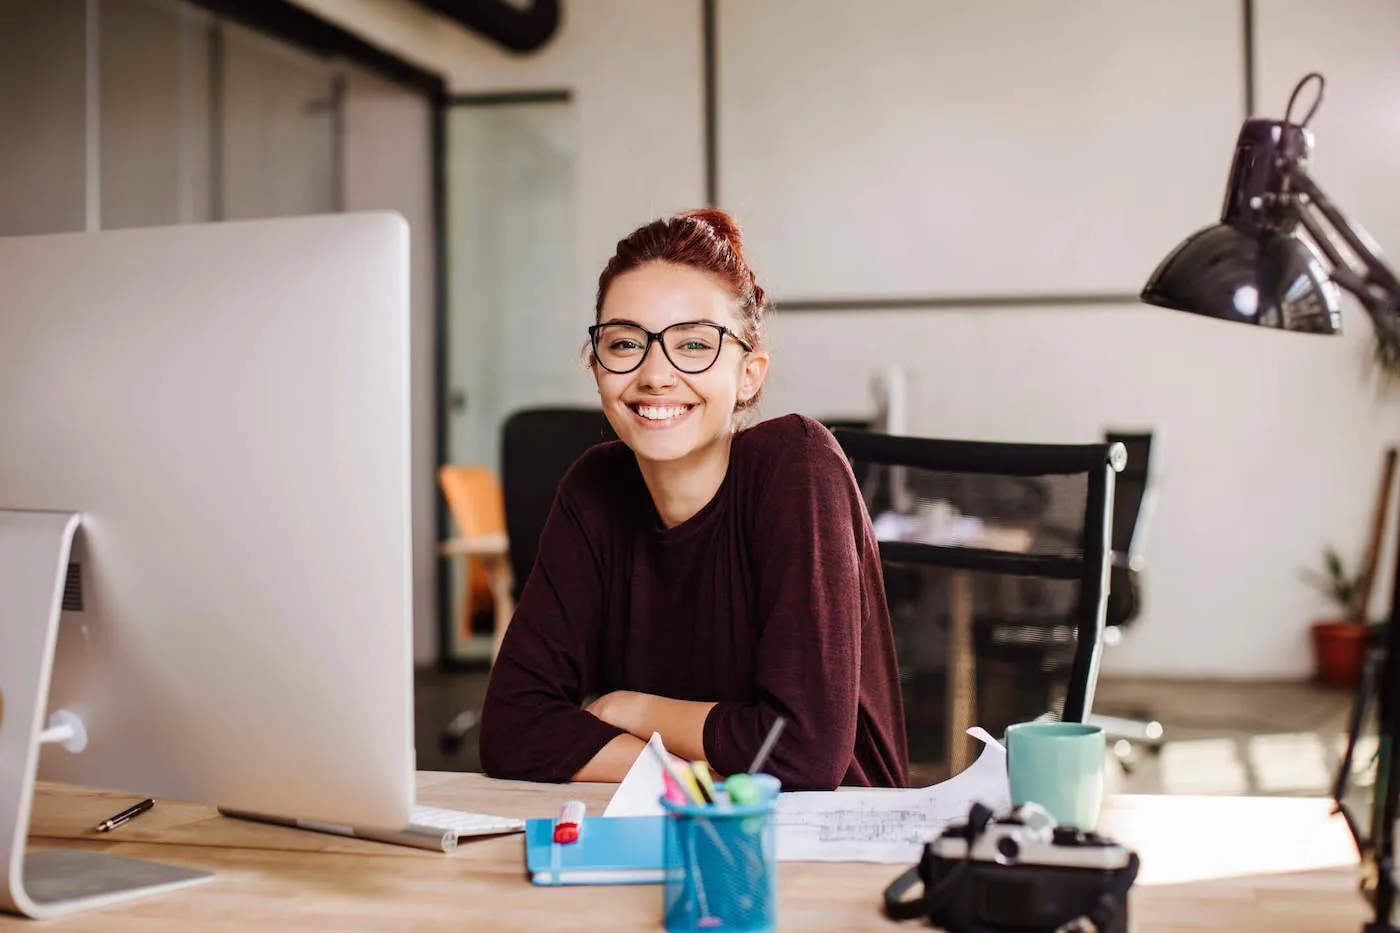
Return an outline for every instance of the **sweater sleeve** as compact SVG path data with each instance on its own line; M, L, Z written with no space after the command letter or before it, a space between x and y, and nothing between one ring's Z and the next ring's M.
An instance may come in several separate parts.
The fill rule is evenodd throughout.
M535 565L527 581L490 676L481 721L480 756L484 771L494 778L566 782L623 730L602 721L580 706L596 682L598 642L603 608L603 589L597 545L586 533L580 510L567 493L567 480L555 501L542 533Z
M747 769L776 717L784 716L786 725L763 770L780 779L785 789L832 789L840 783L851 763L856 738L861 660L862 594L857 536L864 515L847 462L830 435L814 436L809 428L807 436L768 455L778 462L763 465L771 473L756 501L751 542L759 615L763 627L757 648L757 696L750 702L719 702L708 715L704 727L704 745L709 763L723 775Z

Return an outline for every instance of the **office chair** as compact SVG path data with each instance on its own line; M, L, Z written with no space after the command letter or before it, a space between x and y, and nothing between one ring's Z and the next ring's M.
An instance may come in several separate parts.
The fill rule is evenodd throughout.
M590 447L617 438L601 410L594 408L551 407L522 410L512 414L504 423L501 450L505 521L517 600L535 562L539 539L552 506L558 485L574 462Z
M1110 432L1105 433L1105 442L1122 444L1128 456L1115 484L1111 547L1110 589L1107 607L1105 642L1109 647L1120 642L1122 629L1133 623L1140 614L1142 602L1141 574L1146 565L1144 553L1148 529L1156 502L1156 484L1152 481L1149 467L1153 438L1152 432ZM1135 711L1134 718L1096 714L1092 721L1102 726L1125 770L1129 770L1134 743L1142 745L1156 753L1164 742L1164 727L1147 711Z
M440 554L461 557L464 587L457 623L458 638L470 638L474 617L482 612L482 607L490 607L494 618L493 627L492 660L497 652L514 609L513 586L510 577L502 490L495 473L485 466L464 464L444 464L438 471L439 484L459 535L440 544Z
M833 432L855 471L879 541L904 697L912 779L919 783L938 780L967 766L974 750L963 733L976 724L999 736L1013 722L1042 718L1084 721L1091 711L1105 620L1113 486L1125 452L1118 444L1050 445L938 440L839 429Z

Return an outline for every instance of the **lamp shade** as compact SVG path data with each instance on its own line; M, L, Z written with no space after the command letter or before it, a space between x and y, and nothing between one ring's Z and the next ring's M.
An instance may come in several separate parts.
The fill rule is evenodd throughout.
M1340 334L1340 293L1313 245L1298 235L1300 204L1290 192L1289 169L1306 164L1312 148L1311 134L1303 128L1283 121L1253 119L1245 121L1237 141L1219 223L1197 231L1173 250L1154 271L1140 296L1145 303L1232 321L1307 333Z
M1221 319L1307 333L1340 334L1341 328L1339 292L1312 246L1295 234L1263 230L1244 230L1225 222L1201 229L1183 242L1159 264L1141 293L1141 299L1149 304Z

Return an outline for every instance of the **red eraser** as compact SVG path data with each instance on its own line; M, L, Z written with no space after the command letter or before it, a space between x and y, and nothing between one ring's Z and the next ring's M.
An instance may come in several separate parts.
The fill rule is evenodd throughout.
M555 843L564 844L576 842L579 837L579 829L577 824L570 824L566 823L557 825L554 829L553 839Z

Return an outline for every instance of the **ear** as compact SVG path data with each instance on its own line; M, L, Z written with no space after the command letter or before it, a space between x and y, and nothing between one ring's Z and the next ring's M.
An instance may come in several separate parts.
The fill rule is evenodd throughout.
M746 403L754 398L762 387L768 370L770 359L769 353L765 350L759 350L751 353L746 356L740 378L738 397L739 403Z

